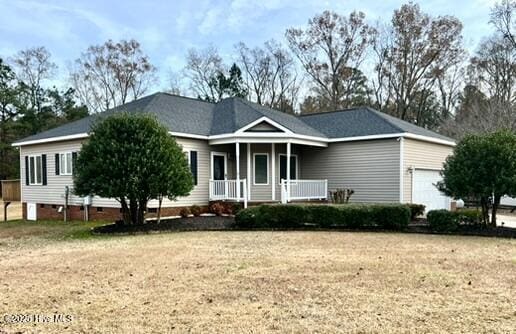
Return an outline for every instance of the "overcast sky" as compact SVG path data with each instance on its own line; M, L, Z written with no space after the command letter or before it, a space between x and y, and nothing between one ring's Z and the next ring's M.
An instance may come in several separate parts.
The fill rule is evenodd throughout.
M390 20L393 11L405 2L388 0L332 1L310 0L242 0L224 1L202 0L191 1L167 0L113 1L107 0L69 1L50 1L0 0L0 57L8 58L21 49L34 46L45 46L52 54L53 61L60 67L55 83L62 83L67 75L67 66L91 44L100 44L109 39L117 40L135 38L140 42L145 53L149 55L152 63L159 68L160 84L155 89L167 87L167 74L170 70L179 71L184 65L184 60L187 50L192 47L202 48L212 44L217 47L224 58L229 60L237 42L242 41L250 46L261 45L264 41L274 38L283 42L286 28L294 26L304 26L313 15L327 9L334 10L345 15L354 10L364 11L369 22ZM489 23L489 12L495 1L489 0L454 1L450 0L426 0L419 2L423 11L435 15L454 15L464 23L464 44L470 52L474 51L479 41L493 31Z

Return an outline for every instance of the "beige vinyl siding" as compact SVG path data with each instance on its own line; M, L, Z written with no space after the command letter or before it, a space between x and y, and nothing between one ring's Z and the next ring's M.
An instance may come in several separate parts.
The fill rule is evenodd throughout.
M351 198L352 202L399 202L400 157L400 142L396 139L332 143L326 148L303 147L301 164L301 178L306 179L328 179L328 188L330 192L338 188L352 188L355 192Z
M80 151L82 140L76 140L72 141L67 141L25 146L20 147L21 178L22 202L29 202L49 204L64 204L64 192L65 186L69 186L72 191L73 187L72 175L55 175L55 154L64 152L75 151ZM209 158L209 146L207 141L192 139L180 138L176 138L178 143L182 146L184 150L196 150L198 153L198 185L194 187L190 196L177 199L177 201L164 200L163 206L182 206L196 204L205 206L208 202ZM47 186L25 185L25 155L47 154ZM92 201L92 206L99 207L119 207L119 203L114 199L94 197ZM72 195L69 200L69 205L81 205L84 200L80 197ZM150 201L149 207L157 206L157 201Z
M453 147L445 145L427 142L406 138L404 141L404 169L403 173L404 177L403 191L403 201L410 203L412 200L412 177L411 168L422 169L441 170L447 156L453 153Z

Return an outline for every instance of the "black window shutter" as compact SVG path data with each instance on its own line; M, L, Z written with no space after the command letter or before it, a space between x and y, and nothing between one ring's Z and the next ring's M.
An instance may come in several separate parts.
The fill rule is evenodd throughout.
M26 179L25 181L26 185L29 185L29 157L27 156L25 156L25 179Z
M46 154L42 154L41 158L42 160L42 185L47 185L47 167Z
M74 173L77 159L77 152L72 152L72 174Z
M59 154L55 154L55 175L60 175L60 156Z
M197 151L190 151L190 166L191 172L193 176L194 181L194 185L197 185L198 183L198 168L197 155Z

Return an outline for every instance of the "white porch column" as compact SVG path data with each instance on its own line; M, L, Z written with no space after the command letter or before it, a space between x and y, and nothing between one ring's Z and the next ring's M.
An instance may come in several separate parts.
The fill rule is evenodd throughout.
M236 187L237 201L240 201L240 191L241 193L240 184L240 146L239 142L237 142L235 143L236 159Z
M286 174L287 180L286 178L287 188L287 202L290 201L290 177L291 177L290 173L291 153L291 143L289 142L287 142L286 154L288 155L286 156L287 162L287 167Z
M276 170L275 163L275 143L271 143L271 177L272 177L271 181L272 187L272 201L274 201L276 200L276 196L275 185L276 187L275 180L275 174Z
M248 183L247 190L247 199L250 200L251 200L251 183L252 185L251 178L251 144L249 143L247 143L247 185Z

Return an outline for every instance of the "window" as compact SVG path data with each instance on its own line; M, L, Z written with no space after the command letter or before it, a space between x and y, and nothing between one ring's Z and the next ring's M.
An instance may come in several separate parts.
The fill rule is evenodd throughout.
M189 159L190 169L193 176L194 184L195 185L199 184L198 183L198 162L197 151L190 151Z
M279 159L280 157L280 183L282 179L287 179L287 156L283 154L280 154ZM297 156L295 155L291 155L290 160L290 179L292 180L296 180L297 178Z
M42 169L42 158L41 154L36 156L30 156L29 159L28 170L29 168L29 184L32 185L41 185L43 184Z
M257 185L267 185L268 183L268 154L264 153L255 153L254 156L254 184Z
M72 152L68 152L64 153L60 153L59 156L59 175L72 175L73 165L73 159Z

